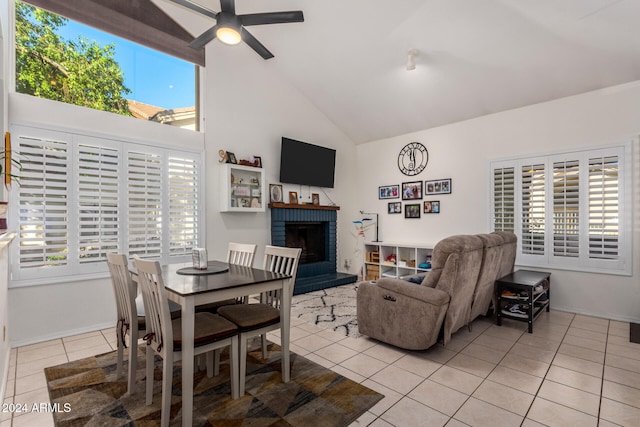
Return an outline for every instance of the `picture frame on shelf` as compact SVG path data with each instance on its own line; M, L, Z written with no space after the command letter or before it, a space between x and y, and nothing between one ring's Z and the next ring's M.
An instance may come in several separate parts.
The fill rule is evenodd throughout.
M385 199L392 199L399 198L400 196L399 185L389 185L385 186L380 186L378 192L378 196L380 200Z
M423 213L433 213L435 214L440 213L440 201L424 201L423 206Z
M226 154L227 163L237 164L237 160L234 153L232 152L227 151Z
M276 184L270 184L269 186L270 200L271 203L282 203L283 201L283 192L282 185Z
M410 182L402 182L402 200L419 200L423 198L423 181L414 181Z
M388 214L398 214L402 213L402 207L401 202L389 202L388 205Z
M320 205L320 202L319 193L312 193L312 204L315 205Z
M435 180L425 181L425 195L446 194L451 194L452 190L452 179L441 179L439 180Z
M420 218L420 204L405 204L405 218L409 218L413 219L416 218Z
M289 194L289 204L298 204L298 197L297 192L294 192L290 191Z
M253 156L254 160L254 166L260 168L262 168L262 161L260 156Z

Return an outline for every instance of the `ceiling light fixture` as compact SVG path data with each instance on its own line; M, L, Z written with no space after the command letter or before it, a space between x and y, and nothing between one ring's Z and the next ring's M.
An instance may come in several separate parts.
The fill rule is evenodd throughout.
M217 22L216 37L222 42L228 45L236 45L242 40L241 33L241 23L236 15L232 15L230 16L224 13L219 13L217 17Z
M418 54L418 50L416 49L409 49L408 54L408 60L406 66L406 70L411 71L409 70L414 70L416 67L415 58Z

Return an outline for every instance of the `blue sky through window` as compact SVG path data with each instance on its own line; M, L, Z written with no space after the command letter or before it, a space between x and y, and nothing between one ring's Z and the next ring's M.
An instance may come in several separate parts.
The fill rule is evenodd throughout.
M182 60L87 26L69 20L64 27L59 28L58 33L67 40L77 40L78 36L82 35L103 45L115 43L115 59L119 64L125 75L125 85L133 92L127 95L128 99L168 109L195 106L195 65Z

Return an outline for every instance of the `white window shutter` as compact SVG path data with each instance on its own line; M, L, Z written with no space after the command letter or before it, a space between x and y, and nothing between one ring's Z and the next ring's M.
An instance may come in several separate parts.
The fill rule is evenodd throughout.
M515 171L514 167L508 167L500 168L493 169L493 231L514 231L515 203Z
M581 229L580 218L580 165L578 160L568 160L566 161L557 161L553 163L553 197L552 201L553 205L553 256L570 257L576 258L580 256L579 246Z
M68 182L69 144L62 135L52 132L42 135L37 131L17 135L21 164L19 194L19 222L18 241L19 249L18 260L21 270L42 267L54 268L68 265L69 233L67 222L69 214Z
M545 186L545 163L535 164L522 165L521 170L521 249L523 254L543 256L545 253Z
M618 156L610 156L606 157L589 158L589 257L595 259L617 260L620 254L619 239L619 218L620 214L619 207L619 165Z
M169 257L184 256L190 256L193 249L198 245L198 213L200 209L199 191L200 169L198 160L169 155L168 161L169 191Z
M119 252L119 203L120 195L119 184L121 168L119 150L112 148L80 143L77 147L76 159L77 171L78 217L78 253L80 264L105 261L107 251Z
M141 151L129 151L127 155L128 199L128 240L127 244L129 256L137 255L142 258L159 258L162 253L162 227L163 223L162 212L162 160L160 155Z

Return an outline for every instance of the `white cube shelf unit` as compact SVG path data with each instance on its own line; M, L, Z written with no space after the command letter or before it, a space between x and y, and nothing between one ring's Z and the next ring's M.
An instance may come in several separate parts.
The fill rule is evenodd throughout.
M365 280L376 280L382 277L390 277L403 278L411 275L430 271L430 267L421 266L421 264L430 263L434 245L420 245L386 242L365 242L364 277ZM395 255L395 262L389 260L390 255Z
M262 168L232 164L222 164L220 178L221 190L220 212L265 212L266 203L264 197L265 193L264 172Z

